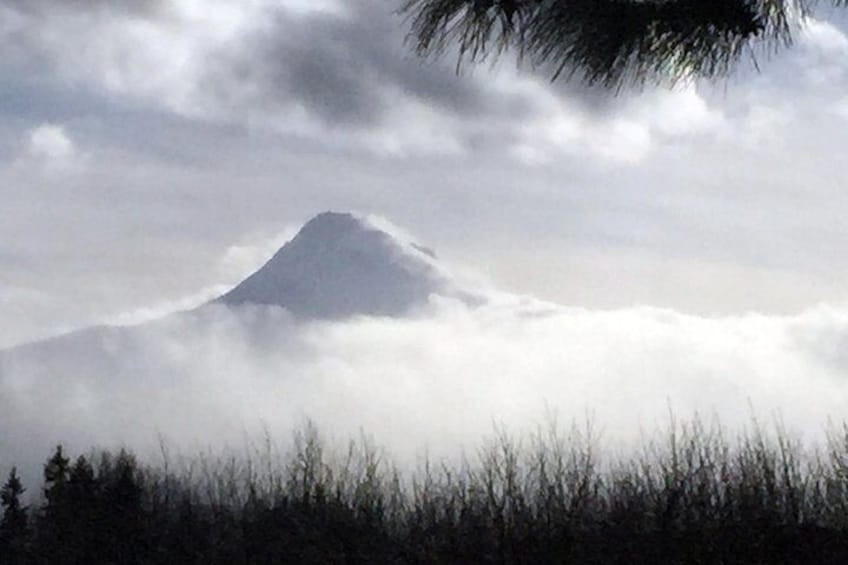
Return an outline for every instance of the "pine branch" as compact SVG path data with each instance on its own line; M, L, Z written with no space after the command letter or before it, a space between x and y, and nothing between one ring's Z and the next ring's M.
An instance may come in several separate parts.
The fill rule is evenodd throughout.
M452 44L458 48L458 70L464 62L476 63L510 50L534 66L552 69L552 78L577 78L587 83L617 88L627 84L676 81L688 77L719 77L727 75L745 52L754 53L756 48L772 51L791 44L795 26L809 10L809 0L407 0L399 12L407 16L411 31L408 38L420 56L442 56ZM834 0L837 5L846 4L848 0Z

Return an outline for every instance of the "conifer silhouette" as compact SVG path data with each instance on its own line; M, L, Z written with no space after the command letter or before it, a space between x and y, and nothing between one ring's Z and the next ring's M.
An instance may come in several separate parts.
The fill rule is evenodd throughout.
M17 473L17 469L13 467L6 482L0 490L0 506L3 510L2 519L0 525L0 561L13 565L23 563L28 536L28 521L27 510L22 506L21 497L25 490Z
M516 51L520 59L549 69L553 77L574 77L587 83L613 87L650 81L674 81L688 77L716 77L726 75L743 56L756 57L791 44L804 16L810 13L816 0L406 0L399 11L407 16L411 27L409 39L420 56L441 55L454 45L459 51L458 67L464 61L479 62L508 50ZM844 6L845 0L832 0L834 5Z

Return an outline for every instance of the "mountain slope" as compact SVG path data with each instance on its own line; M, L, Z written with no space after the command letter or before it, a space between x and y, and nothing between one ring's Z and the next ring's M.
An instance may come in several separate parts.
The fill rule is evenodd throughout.
M332 319L361 315L400 316L426 303L431 294L462 297L461 293L439 268L431 251L416 245L404 243L365 219L346 213L325 212L312 219L260 269L216 301L229 305L256 304L282 306L298 317Z

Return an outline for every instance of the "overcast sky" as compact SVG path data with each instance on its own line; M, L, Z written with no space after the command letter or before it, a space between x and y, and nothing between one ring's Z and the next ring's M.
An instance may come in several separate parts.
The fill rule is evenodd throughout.
M156 0L132 1L4 0L0 12L0 347L105 320L127 320L189 306L241 280L313 214L329 209L379 214L408 229L452 264L475 270L502 288L566 304L600 309L647 303L696 314L793 313L818 303L845 304L848 200L843 156L848 144L848 27L825 14L810 22L793 49L760 61L760 73L744 68L728 81L617 95L548 80L545 75L516 69L509 59L456 75L453 60L421 62L403 44L405 28L388 0Z

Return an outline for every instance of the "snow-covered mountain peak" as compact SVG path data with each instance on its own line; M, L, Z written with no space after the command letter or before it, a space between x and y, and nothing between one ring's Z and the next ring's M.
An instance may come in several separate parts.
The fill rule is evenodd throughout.
M357 315L402 315L426 303L432 294L462 298L463 294L438 263L433 253L414 242L399 230L379 219L363 217L348 213L326 212L314 217L260 269L218 300L228 305L261 304L282 306L298 316L309 318L341 318Z
M351 237L358 233L370 231L365 220L351 213L327 211L319 214L312 218L299 230L297 237L304 239L311 239L317 242L331 242L335 240Z

